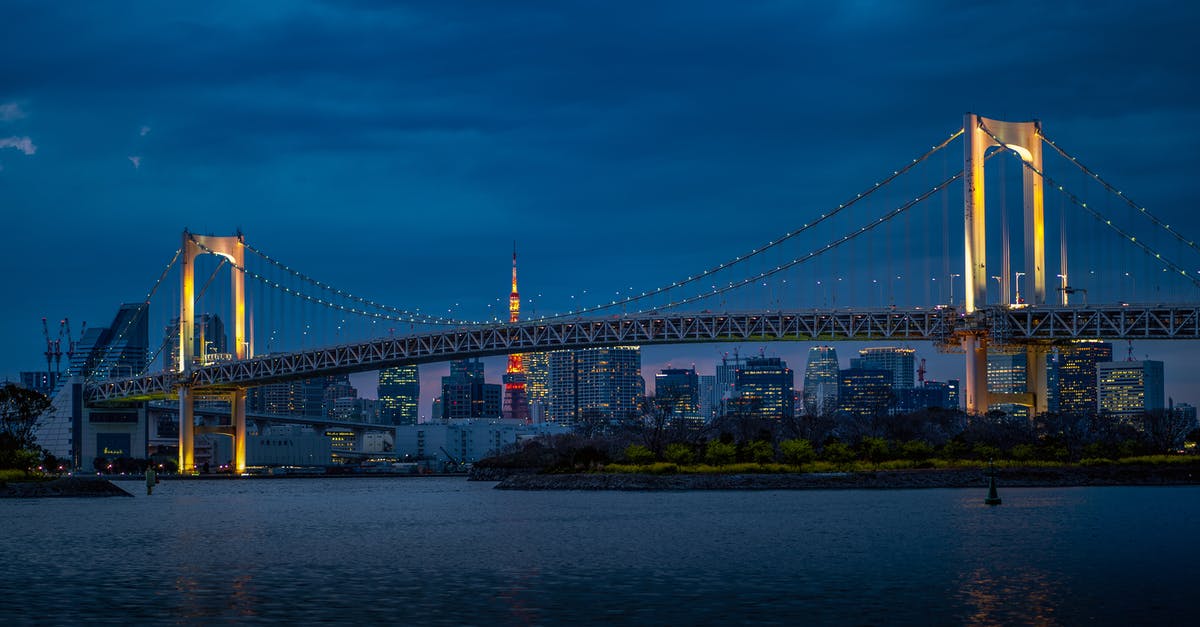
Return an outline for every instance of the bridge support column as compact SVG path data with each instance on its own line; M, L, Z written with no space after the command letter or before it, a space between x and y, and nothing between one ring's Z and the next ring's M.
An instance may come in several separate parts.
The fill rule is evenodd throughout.
M193 474L195 469L194 458L194 410L192 393L190 388L182 385L179 389L179 417L180 421L179 432L179 452L178 457L180 474Z
M1047 397L1048 385L1046 366L1047 346L1031 345L1026 348L1026 391L1031 395L1030 414L1030 419L1048 411L1048 401Z
M988 410L989 403L987 383L987 339L981 336L969 335L962 338L962 347L965 353L966 375L964 385L966 400L966 412L970 415L976 415L985 414Z
M246 390L240 389L233 393L230 403L231 411L231 419L233 430L233 462L235 473L239 475L244 473L246 469Z

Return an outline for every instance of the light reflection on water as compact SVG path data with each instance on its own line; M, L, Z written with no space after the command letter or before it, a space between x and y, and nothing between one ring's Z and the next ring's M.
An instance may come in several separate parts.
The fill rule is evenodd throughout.
M150 498L129 482L134 499L0 501L0 615L9 623L413 622L423 624L703 623L972 624L977 625L1175 622L1187 610L1193 583L1186 571L1200 556L1196 535L1200 488L1003 489L1004 506L984 507L982 490L716 492L659 493L513 492L491 490L492 484L436 479L339 479L163 482Z

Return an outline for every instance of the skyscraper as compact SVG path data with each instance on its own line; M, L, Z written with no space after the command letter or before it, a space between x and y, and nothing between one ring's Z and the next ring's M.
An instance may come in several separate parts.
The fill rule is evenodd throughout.
M840 370L836 349L829 346L815 346L810 348L804 376L803 405L807 414L822 415L835 411L838 405L838 394Z
M794 417L794 373L782 359L774 357L753 357L747 359L743 367L737 369L737 395L744 409L753 417L775 419L790 418Z
M716 393L716 380L715 375L698 375L699 391L699 401L700 415L705 422L711 421L715 416L716 408L719 407L719 400Z
M859 350L859 356L858 367L865 369L887 370L891 375L891 387L893 391L907 390L914 388L914 374L915 370L914 349L894 347L870 347Z
M441 419L488 418L496 418L501 416L502 386L498 384L486 384L484 377L484 364L477 359L453 360L450 365L450 374L442 378Z
M508 358L507 369L503 379L504 388L503 415L506 419L514 419L530 422L530 413L529 400L527 396L527 382L521 354L511 354ZM514 241L512 260L512 270L511 289L509 301L510 319L511 323L519 322L520 300L517 284L517 263L516 246Z
M722 356L721 363L716 366L714 394L715 398L714 413L719 414L724 412L729 402L737 396L737 371L744 365L745 360L739 357L735 350L733 358L729 358L727 354Z
M419 370L417 365L406 365L378 371L378 399L381 406L380 411L381 419L385 424L404 425L412 425L418 423L418 405L420 394Z
M1018 394L1025 393L1027 389L1026 375L1027 355L1025 350L1010 354L1002 353L989 353L987 359L987 385L989 393ZM1029 418L1029 407L1011 403L995 403L989 405L988 411L996 410L1003 412L1014 418Z
M1097 364L1097 377L1098 409L1100 414L1120 419L1134 418L1146 412L1164 409L1164 389L1163 362L1147 360L1145 361L1103 362Z
M197 364L205 364L232 359L228 349L228 336L220 315L203 313L195 316L193 335L193 353ZM179 370L179 319L175 317L165 331L166 349L163 351L166 369L173 372Z
M689 369L664 369L655 375L655 398L662 408L670 412L671 420L681 420L696 426L702 426L704 422L700 412L700 392L699 378L694 368Z
M893 372L881 369L851 368L840 371L839 399L840 411L853 415L870 417L888 413L891 409Z
M98 380L134 376L144 371L147 366L149 341L148 334L147 305L143 303L122 304L109 327L89 327L82 335L70 357L67 376L82 376L88 379Z
M1097 364L1103 362L1111 362L1113 354L1112 343L1086 340L1072 343L1058 348L1055 365L1058 387L1057 399L1059 411L1070 414L1089 415L1097 412Z
M635 417L646 388L641 373L641 348L634 346L613 347L550 352L549 357L548 398L546 420L571 425L584 421L605 421Z

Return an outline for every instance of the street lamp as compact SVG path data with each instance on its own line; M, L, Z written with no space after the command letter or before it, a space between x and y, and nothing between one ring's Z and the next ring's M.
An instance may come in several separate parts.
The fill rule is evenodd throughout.
M954 291L955 279L963 275L959 273L953 273L949 275L950 279L950 302L951 306L955 305Z
M1021 284L1019 279L1027 273L1021 272L1015 272L1014 282L1015 286L1015 303L1020 304L1023 302L1020 295L1020 290Z
M990 277L998 282L998 287L1001 291L1000 292L1000 303L1003 305L1007 305L1007 295L1003 291L1002 276L997 275L993 275Z

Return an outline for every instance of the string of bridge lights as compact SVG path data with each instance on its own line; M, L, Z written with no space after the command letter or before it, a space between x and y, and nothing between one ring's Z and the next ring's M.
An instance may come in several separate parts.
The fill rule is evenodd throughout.
M1168 232L1180 242L1200 253L1200 249L1195 242L1189 240L1162 220L1153 214L1145 207L1135 202L1067 152L1046 136L1039 133L1039 137L1063 157L1070 161L1086 174L1102 185L1106 190L1118 197L1129 206L1139 212L1156 225Z
M673 308L716 296L766 278L809 260L845 244L887 222L922 202L961 178L964 173L960 171L899 207L890 211L879 218L807 254L754 276L745 278L709 292L688 297L663 306L663 309ZM652 313L645 310L636 313ZM985 157L989 159L997 153Z
M549 320L572 317L622 306L648 298L654 297L698 281L757 256L821 224L869 196L927 159L944 148L964 133L961 128L928 151L874 184L851 199L826 213L822 213L817 219L785 234L761 247L705 270L700 273L658 288L606 303L578 309L569 312L539 317L535 320Z
M404 317L349 307L330 300L321 299L281 284L231 261L230 266L270 287L280 290L288 294L306 301L350 314L382 320L415 324L458 326L479 326L484 323L466 321L455 321L447 319L423 316L419 319L407 311L408 317ZM192 241L205 252L217 254L212 250L192 237Z
M247 243L243 242L245 248L271 264L299 279L326 291L331 292L338 296L369 307L392 313L399 317L384 316L381 319L424 324L454 326L482 324L475 321L467 321L427 315L398 308L355 295L322 282L271 257L262 251ZM363 314L353 309L342 309L351 313ZM283 287L275 282L274 287Z
M1114 224L1108 219L1047 175L1041 170L1026 161L1015 148L1001 140L980 121L979 127L1001 147L1017 155L1024 166L1044 180L1049 185L1065 195L1074 204L1083 209L1095 219L1112 230L1128 242L1141 249L1144 253L1153 258L1170 270L1178 273L1188 280L1195 286L1200 287L1200 279L1190 274L1184 269L1163 256L1155 250Z
M89 371L84 383L91 383L96 375L103 370L109 359L113 347L122 345L122 341L133 324L140 319L144 312L148 311L151 300L178 260L182 252L182 248L176 250L174 254L142 301L146 307L139 307L136 313L131 316L119 333L114 341L108 343L97 366Z

